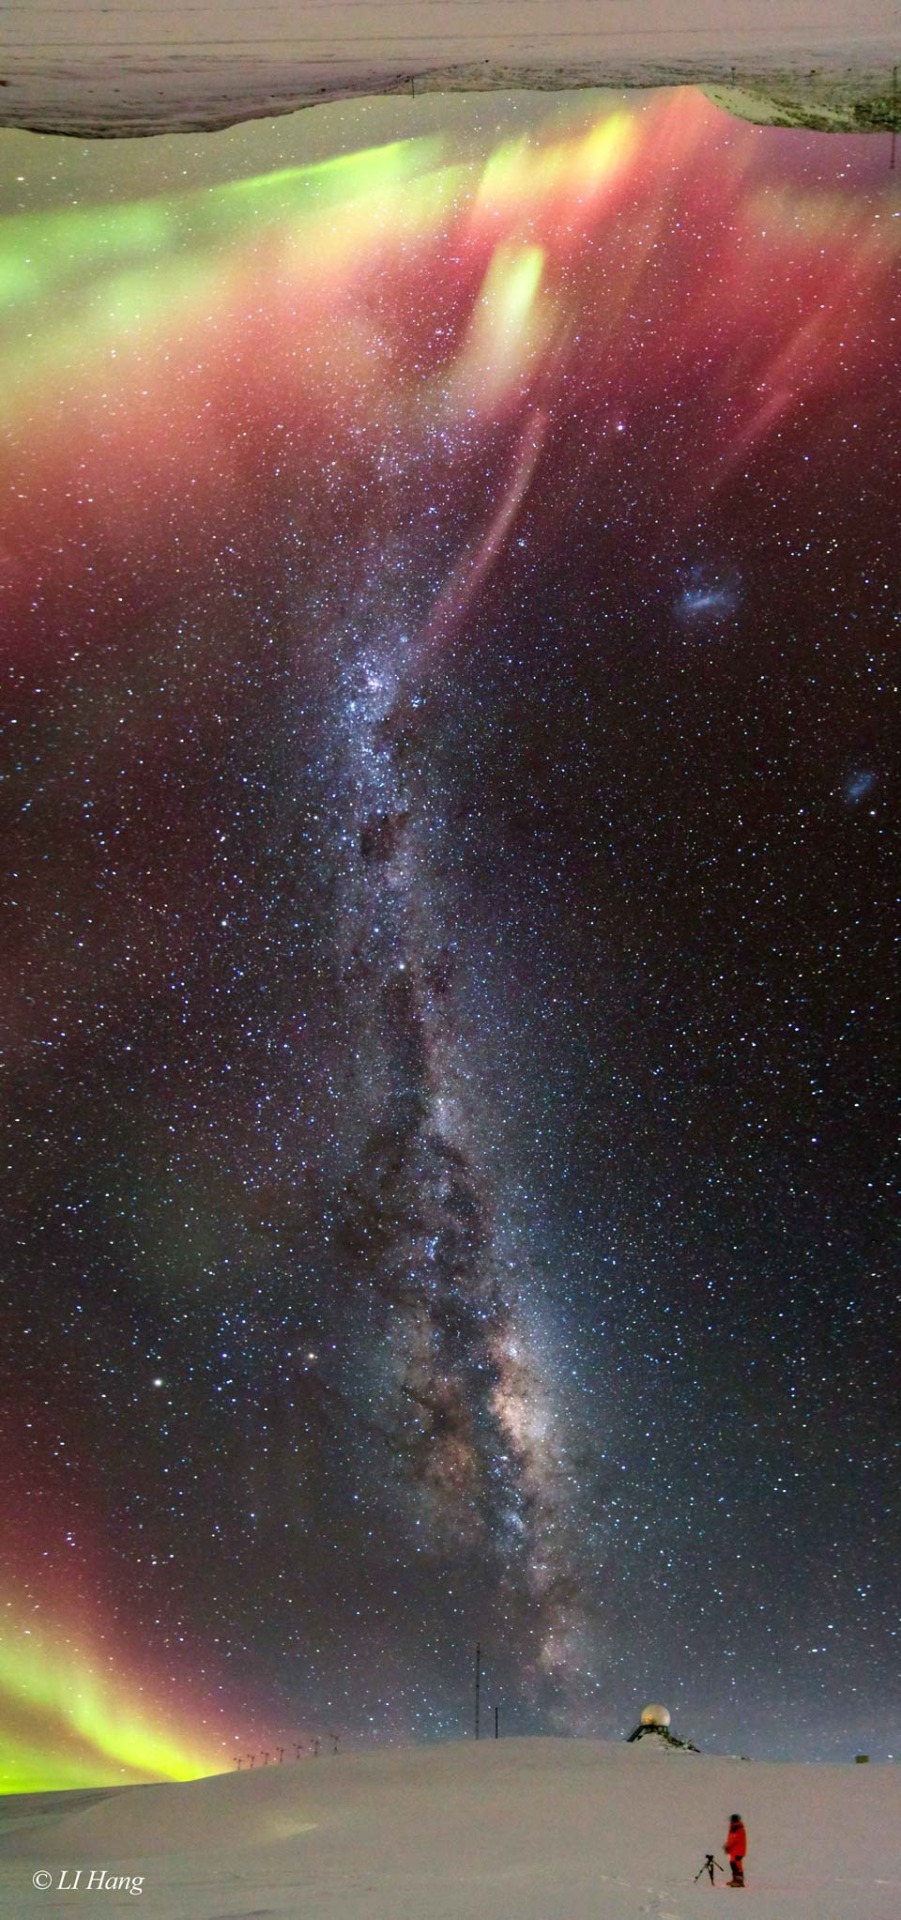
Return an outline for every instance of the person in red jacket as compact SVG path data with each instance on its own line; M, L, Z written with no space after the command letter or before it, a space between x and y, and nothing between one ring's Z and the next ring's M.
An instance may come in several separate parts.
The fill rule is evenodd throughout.
M734 1887L744 1887L744 1859L747 1849L747 1835L741 1816L733 1813L730 1817L729 1831L724 1844L724 1849L729 1859L732 1869L732 1878L727 1884Z

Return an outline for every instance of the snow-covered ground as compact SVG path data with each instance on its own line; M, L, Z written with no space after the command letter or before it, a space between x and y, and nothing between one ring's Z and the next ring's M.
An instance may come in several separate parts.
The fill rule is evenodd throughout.
M0 1803L0 1912L12 1917L102 1912L136 1905L136 1894L117 1882L140 1880L141 1910L171 1920L255 1920L282 1915L314 1920L612 1920L688 1920L714 1903L740 1901L743 1914L790 1920L898 1920L901 1911L901 1767L775 1764L670 1753L647 1741L635 1747L574 1740L512 1739L321 1757L183 1784L11 1798ZM721 1845L731 1811L741 1811L749 1831L748 1885L741 1893L693 1879L708 1849L724 1860Z
M891 107L892 66L899 56L897 0L819 0L571 0L258 0L250 7L230 0L11 0L0 9L0 124L99 135L201 129L347 95L489 88L699 84L737 89L736 112L750 99L752 118L790 117L796 107L824 116L822 124L863 98Z

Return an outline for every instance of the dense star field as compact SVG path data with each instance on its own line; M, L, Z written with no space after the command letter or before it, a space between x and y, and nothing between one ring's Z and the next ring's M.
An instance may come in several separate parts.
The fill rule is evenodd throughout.
M4 233L3 487L5 1156L2 1521L8 1626L0 1650L8 1786L179 1775L322 1734L426 1739L470 1730L475 1642L504 1731L627 1732L650 1697L704 1747L803 1757L885 1752L897 1714L894 1307L889 1217L892 750L889 651L897 565L897 194L882 140L751 130L683 91L630 105L585 102L485 136L458 111L449 132L206 184L185 175L135 197L136 147L97 159L62 141L32 205L28 140Z

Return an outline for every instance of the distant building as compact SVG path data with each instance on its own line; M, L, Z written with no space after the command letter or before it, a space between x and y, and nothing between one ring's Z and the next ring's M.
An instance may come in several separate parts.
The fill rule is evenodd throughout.
M677 1735L671 1729L671 1716L667 1707L657 1704L651 1704L643 1709L638 1726L628 1737L628 1744L647 1739L655 1740L670 1748L696 1753L700 1750L692 1742Z

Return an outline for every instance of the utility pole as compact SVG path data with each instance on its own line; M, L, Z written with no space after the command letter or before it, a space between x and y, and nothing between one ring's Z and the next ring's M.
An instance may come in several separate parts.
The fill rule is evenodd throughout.
M499 1707L495 1705L494 1714L494 1736L496 1740L499 1736Z
M480 1736L480 1704L481 1682L481 1647L477 1644L475 1663L475 1737L478 1742Z

